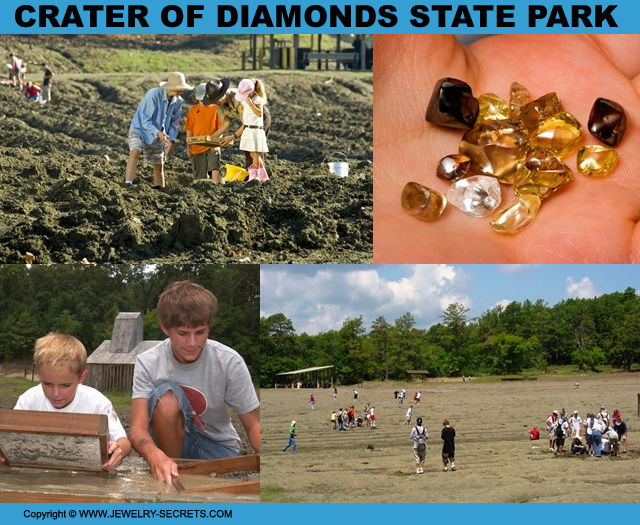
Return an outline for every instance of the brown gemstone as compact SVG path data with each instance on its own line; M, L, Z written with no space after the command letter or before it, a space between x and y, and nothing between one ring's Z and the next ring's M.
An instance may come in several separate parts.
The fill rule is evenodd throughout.
M542 148L535 148L529 152L526 159L516 173L513 182L515 194L519 196L526 195L537 195L541 200L547 197L559 188L573 179L572 170L553 154L550 150Z
M525 157L527 146L527 135L520 127L518 121L506 120L498 121L483 121L463 135L458 151L472 160L470 168L475 173L494 176L504 183L511 183L513 175Z
M517 82L513 82L510 87L509 109L511 118L519 119L520 117L521 110L530 100L528 89Z
M438 219L444 210L447 202L445 196L434 190L415 182L408 182L404 188L401 197L401 202L402 206L406 212L421 220L432 222Z
M458 129L466 129L472 127L476 121L479 111L479 104L477 99L473 97L472 90L468 84L462 81L452 78L443 78L437 82L432 94L428 107L426 117L427 121L435 124Z
M625 133L627 125L627 117L626 112L622 106L614 101L603 98L598 98L593 105L588 122L588 128L591 135L605 144L612 147L616 147L621 141Z
M454 155L449 155L441 159L438 165L436 175L442 179L451 182L459 180L466 175L470 165L470 158L465 155L453 154Z
M564 110L560 101L556 93L549 93L525 105L521 110L520 117L524 126L528 130L532 130L538 127L545 120L556 115Z

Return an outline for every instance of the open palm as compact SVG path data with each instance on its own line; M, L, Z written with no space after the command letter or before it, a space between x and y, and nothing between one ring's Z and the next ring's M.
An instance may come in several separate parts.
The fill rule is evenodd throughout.
M490 37L464 47L451 35L377 35L374 40L374 263L631 263L640 262L640 149L640 35L600 36L572 35L507 35ZM574 180L544 201L536 219L527 229L512 236L492 231L488 219L473 218L449 205L437 223L426 223L406 214L399 203L404 184L413 180L446 194L449 184L435 176L438 159L457 151L463 131L445 128L425 122L425 113L435 82L442 77L453 77L468 82L476 96L490 92L508 100L510 84L515 80L529 89L532 99L556 91L567 112L572 113L583 125L583 136L579 144L599 144L586 130L590 110L597 97L604 97L618 102L627 110L629 123L626 135L618 148L619 162L614 174L604 179L589 179L576 171L576 150L568 154L563 161L574 171ZM503 185L503 201L498 211L505 209L515 200L512 187Z

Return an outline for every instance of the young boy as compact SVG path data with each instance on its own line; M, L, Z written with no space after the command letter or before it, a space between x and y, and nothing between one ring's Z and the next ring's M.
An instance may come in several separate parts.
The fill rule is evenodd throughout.
M35 365L40 378L40 385L31 388L20 396L14 409L19 410L104 414L108 416L109 436L108 451L110 459L101 467L106 470L115 468L131 452L131 444L111 402L97 390L82 384L87 375L86 365L87 355L83 344L76 338L66 334L50 333L36 341L34 357Z
M456 472L455 461L455 431L448 420L443 420L443 428L441 432L441 438L443 441L442 457L443 465L443 471L448 472L448 463L451 463L451 470Z
M241 356L231 348L208 338L217 310L217 298L200 285L187 281L170 284L161 295L157 307L161 328L168 339L138 356L135 363L131 420L131 437L134 449L149 463L153 477L169 484L178 476L177 466L173 458L212 459L239 456L240 439L231 422L230 409L235 409L246 430L252 447L258 452L260 448L260 423L257 409L259 402L248 370Z
M202 83L197 86L194 98L196 104L191 107L187 116L185 127L187 139L196 136L211 136L217 131L221 124L215 105L205 106L202 102L206 92L206 84ZM216 182L221 182L220 149L204 145L193 144L188 146L187 153L192 162L193 174L195 179L205 179L210 178Z
M183 100L180 96L182 92L193 89L193 86L186 83L184 75L179 72L170 73L167 81L160 83L160 87L149 89L139 104L130 126L129 133L129 143L130 153L126 168L125 179L125 185L132 185L141 153L146 162L153 164L154 178L153 188L160 189L165 187L164 172L165 157L173 155L175 142L177 138Z

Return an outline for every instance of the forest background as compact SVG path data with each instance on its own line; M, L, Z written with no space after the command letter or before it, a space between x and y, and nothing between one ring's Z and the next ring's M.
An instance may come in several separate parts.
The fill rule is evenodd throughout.
M371 380L405 379L405 370L427 370L432 377L523 374L549 371L553 367L569 365L580 371L598 371L608 367L617 367L630 371L640 360L640 297L632 286L624 290L590 299L566 299L551 307L543 300L516 302L489 309L476 318L468 318L469 310L459 303L450 304L441 315L441 322L427 328L418 328L413 316L408 312L393 321L378 316L369 328L364 326L362 316L345 320L339 330L331 330L317 335L297 334L292 322L283 312L260 319L260 342L261 354L260 387L272 387L278 381L275 374L315 366L334 365L334 378L338 384L351 384Z
M31 359L35 340L51 331L74 335L84 344L89 354L105 340L111 339L115 318L119 312L140 312L144 315L144 340L164 340L165 336L160 329L156 306L159 295L170 282L187 279L199 283L214 293L218 300L218 315L209 336L239 351L246 361L253 378L257 381L259 366L259 350L258 331L260 294L258 265L205 265L172 264L161 265L0 265L0 362L3 366L16 361L27 361Z

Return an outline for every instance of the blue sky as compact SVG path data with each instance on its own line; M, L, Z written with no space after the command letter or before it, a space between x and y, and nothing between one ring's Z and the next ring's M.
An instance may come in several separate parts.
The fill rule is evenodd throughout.
M415 317L417 327L426 328L440 321L442 312L453 302L461 303L470 309L469 316L474 317L497 305L517 301L544 299L550 306L566 298L588 298L632 287L640 292L640 270L635 265L261 265L261 316L282 313L292 320L297 333L316 334L341 327L344 320L362 315L365 327L369 328L374 319L382 315L390 323L408 311Z

